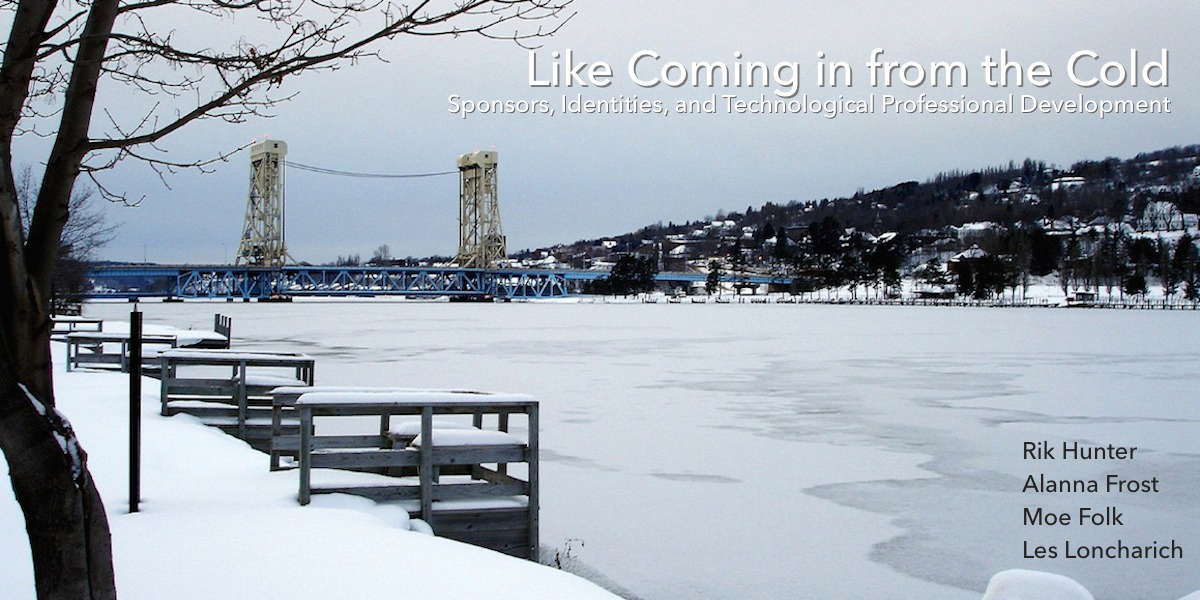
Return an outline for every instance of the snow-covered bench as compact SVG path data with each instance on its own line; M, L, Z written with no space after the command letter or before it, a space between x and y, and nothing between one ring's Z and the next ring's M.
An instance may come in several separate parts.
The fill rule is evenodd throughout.
M128 322L113 322L108 330L104 330L103 320L95 319L71 318L60 322L56 316L55 327L70 327L72 331L54 335L54 340L66 342L66 367L68 371L78 368L119 369L127 373L129 365L130 330ZM150 376L156 375L160 364L158 353L173 348L197 348L220 349L230 347L231 318L217 314L214 319L214 331L186 329L157 325L146 325L141 337L143 348L143 371ZM96 330L85 330L81 327L92 327Z
M293 404L300 422L297 453L299 466L299 502L306 505L314 493L344 493L391 501L411 501L410 513L428 522L439 535L525 557L535 557L537 545L538 469L538 403L527 395L457 391L419 390L375 391L315 391L298 396ZM379 416L380 430L364 437L325 433L313 429L314 418L357 417ZM370 477L349 482L327 470L373 470L399 477ZM525 434L509 430L513 415L524 416ZM318 482L313 484L314 470L318 470ZM345 426L330 428L344 433ZM520 465L510 474L509 465Z
M388 393L425 391L411 388L360 386L282 386L270 390L267 394L271 397L272 415L272 434L269 451L270 459L270 469L273 471L282 469L282 456L297 458L299 446L299 432L298 427L291 431L283 426L290 420L295 422L293 405L299 397L308 393ZM390 415L381 415L381 425L378 433L367 435L323 436L312 443L323 448L352 448L356 447L381 448L393 446L388 438L389 432Z
M304 354L268 352L243 352L224 349L177 349L164 352L159 356L161 373L161 411L164 416L187 413L240 438L262 450L268 450L273 429L270 391L281 386L308 386L314 382L315 359ZM299 423L293 419L288 419L280 425L295 434Z
M62 337L66 347L66 370L71 371L77 368L118 369L128 373L130 337L129 332L76 331ZM177 336L162 334L143 334L142 339L144 357L163 349L174 348L178 343Z
M63 335L78 331L86 331L99 332L103 331L103 320L95 318L87 318L79 316L63 315L57 315L53 317L51 335Z

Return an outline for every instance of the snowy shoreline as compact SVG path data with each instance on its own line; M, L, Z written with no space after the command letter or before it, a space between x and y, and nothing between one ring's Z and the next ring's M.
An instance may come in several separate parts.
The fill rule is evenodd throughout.
M562 547L554 539L582 538L578 564L596 569L641 598L737 597L724 581L737 584L740 597L775 597L784 590L808 589L813 597L876 597L884 589L908 597L979 599L989 575L1019 562L1011 560L969 564L929 560L953 546L966 558L982 559L996 552L979 548L1014 529L999 522L937 524L938 516L975 505L985 512L1008 511L1015 472L1001 458L1008 447L1033 433L1077 439L1146 442L1149 461L1166 468L1170 481L1183 481L1196 448L1183 396L1196 355L1188 349L1190 315L1069 311L903 310L863 307L846 310L817 306L778 311L640 308L595 305L571 308L364 302L358 310L317 302L280 306L197 303L141 306L156 324L210 323L213 308L235 315L234 344L247 349L302 350L319 358L318 379L325 385L358 381L425 386L462 385L533 393L545 405L546 547ZM123 512L123 383L121 375L81 373L58 377L62 408L77 424L95 465L114 460L101 481L112 514ZM748 502L748 515L801 514L808 522L745 521L715 544L711 527L702 527L710 508ZM267 505L295 510L295 481L277 482L261 459L229 458L239 477L272 479ZM1140 507L1154 527L1186 527L1194 517L1169 505ZM738 455L791 457L802 466L794 470L746 469ZM199 512L206 501L229 506L241 501L204 490L204 498L168 498ZM1113 579L1085 571L1066 572L1095 591L1114 592ZM145 419L185 426L244 448L238 441L177 417L165 420L153 413ZM164 451L164 478L200 454ZM99 304L88 311L118 320L128 305ZM102 419L115 440L99 443L86 424ZM589 490L611 490L636 501L634 511ZM1004 343L1038 331L1045 349ZM1120 396L1148 392L1168 403L1125 403ZM365 506L352 502L316 509L361 512ZM260 490L266 482L216 486ZM1054 565L1029 562L1037 570L1064 572ZM134 521L159 511L161 497ZM801 342L781 355L781 339ZM729 558L738 554L755 557L748 565ZM845 572L856 574L856 585L846 588ZM1125 368L1137 374L1113 380ZM839 543L821 543L833 532ZM656 581L659 570L675 577Z
M297 505L295 472L268 472L266 455L184 414L164 419L158 414L157 381L146 379L142 402L143 434L142 505L139 513L128 514L127 374L59 371L55 372L59 409L70 418L89 457L89 466L106 502L112 533L118 588L122 598L161 598L166 590L178 600L235 596L273 598L371 598L386 590L406 596L428 598L564 598L612 599L617 597L581 578L531 562L409 530L409 517L402 509L344 495L317 498L309 508ZM33 584L28 545L24 535L9 534L0 539L0 579L6 582L0 598L32 598ZM21 531L22 517L8 486L0 494L0 523L7 532Z

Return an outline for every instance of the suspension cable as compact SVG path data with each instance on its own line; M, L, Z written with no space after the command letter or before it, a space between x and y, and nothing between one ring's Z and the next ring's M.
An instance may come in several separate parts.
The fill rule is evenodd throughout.
M396 179L419 178L423 178L452 175L458 174L458 170L450 171L421 173L401 174L391 174L356 172L318 167L290 161L283 161L286 166L305 171L321 174L347 177L364 178Z

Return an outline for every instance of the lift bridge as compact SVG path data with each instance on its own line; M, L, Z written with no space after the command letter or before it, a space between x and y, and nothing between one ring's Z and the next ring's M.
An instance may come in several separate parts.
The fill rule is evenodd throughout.
M457 160L460 193L459 247L454 266L422 267L336 267L295 265L285 244L284 164L332 174L347 174L285 162L287 143L277 140L264 140L250 146L251 171L244 225L234 265L113 266L95 267L86 272L94 284L88 298L137 298L144 297L232 299L270 299L303 296L370 296L447 297L464 300L546 298L563 297L583 282L608 275L603 272L503 268L499 264L507 257L506 240L501 228L498 201L498 157L495 150L465 154ZM705 275L692 273L660 273L657 280L682 286L704 280ZM762 285L780 281L766 276L751 276L748 283ZM451 171L417 176L455 174Z
M604 271L439 267L357 267L289 266L273 268L219 265L148 266L131 265L94 268L87 273L99 286L88 294L90 298L143 298L158 297L188 299L268 299L285 297L326 296L356 297L395 296L414 298L447 297L454 299L526 299L564 297L583 283L608 276ZM670 285L689 285L706 280L705 274L664 272L656 275L656 281ZM789 282L779 277L755 275L736 279L757 286ZM115 286L105 282L121 282ZM724 280L735 281L731 275Z

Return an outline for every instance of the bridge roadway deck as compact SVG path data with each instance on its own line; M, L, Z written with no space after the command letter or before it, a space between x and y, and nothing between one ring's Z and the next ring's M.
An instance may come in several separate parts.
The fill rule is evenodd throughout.
M507 298L549 298L566 296L582 283L608 276L606 271L525 269L473 269L453 267L337 267L291 266L279 268L243 267L223 265L111 265L89 269L87 275L96 287L87 297L99 298L173 297L178 298L268 298L280 296L360 296L399 295L412 297ZM687 285L707 280L703 273L663 272L656 276L656 281L670 285ZM791 279L761 275L727 276L724 281L743 281L750 284L788 283Z

